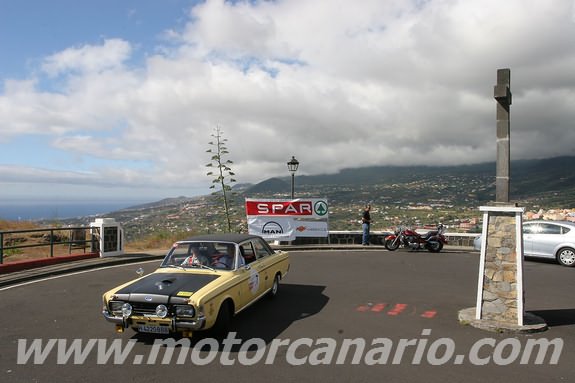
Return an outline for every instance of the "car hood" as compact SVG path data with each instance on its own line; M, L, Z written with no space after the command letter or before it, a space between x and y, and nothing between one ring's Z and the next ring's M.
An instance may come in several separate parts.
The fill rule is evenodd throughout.
M118 298L123 300L162 303L168 303L169 297L176 297L187 298L200 289L220 277L218 275L198 274L176 273L153 273L145 276L122 288L115 293Z

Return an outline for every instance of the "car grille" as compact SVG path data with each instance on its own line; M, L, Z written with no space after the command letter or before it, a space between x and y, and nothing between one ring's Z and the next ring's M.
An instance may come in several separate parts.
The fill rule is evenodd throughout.
M156 313L156 307L159 305L154 303L138 302L129 302L132 306L132 315L155 315ZM169 315L172 315L173 311L172 307L167 305L168 309Z

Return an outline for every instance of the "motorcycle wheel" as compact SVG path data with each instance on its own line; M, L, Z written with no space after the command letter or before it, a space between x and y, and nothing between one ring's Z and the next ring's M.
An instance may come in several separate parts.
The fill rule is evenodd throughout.
M399 247L400 241L397 239L390 239L385 241L385 248L390 251L394 251L398 249Z
M427 249L431 252L433 253L437 253L441 251L443 247L443 243L439 241L430 241L427 245Z

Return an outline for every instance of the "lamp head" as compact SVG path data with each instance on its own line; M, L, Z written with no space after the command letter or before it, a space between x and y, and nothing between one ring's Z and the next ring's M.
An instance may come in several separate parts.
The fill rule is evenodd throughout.
M287 161L288 170L293 173L295 173L297 170L299 165L299 161L297 161L293 155L291 159L288 163Z

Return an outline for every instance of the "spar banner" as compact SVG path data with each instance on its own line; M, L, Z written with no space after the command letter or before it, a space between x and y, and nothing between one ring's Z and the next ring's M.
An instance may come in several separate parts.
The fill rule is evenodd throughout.
M328 208L327 199L309 198L311 199L278 200L280 199L246 199L245 203L248 226L248 230L250 234L259 235L268 240L274 240L293 241L297 237L327 237L329 233L328 226Z

